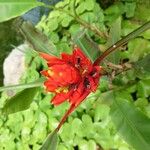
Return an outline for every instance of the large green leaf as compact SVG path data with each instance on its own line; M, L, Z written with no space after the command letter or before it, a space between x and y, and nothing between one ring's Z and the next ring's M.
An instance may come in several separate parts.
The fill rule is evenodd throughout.
M47 53L52 55L56 55L54 56L58 55L55 45L48 39L48 37L38 30L31 24L27 22L24 22L21 27L21 30L26 39L31 45L34 49L35 50L41 52Z
M28 109L30 105L33 100L34 97L38 90L39 89L36 87L25 89L24 90L18 93L14 96L8 100L7 100L5 105L4 106L2 110L3 113L8 115L9 114L24 110Z
M144 147L144 150L149 150L150 146L150 129L149 131L150 125L150 119L147 117L141 112L130 102L122 98L120 98L119 94L115 96L115 99L110 113L113 121L117 129L122 136L126 141L126 142L132 146L137 150L142 150Z
M77 44L82 50L86 55L88 57L94 62L96 59L97 58L100 56L100 50L97 44L92 41L92 40L86 32L82 31L83 32L78 33L74 36L74 40L75 44Z
M43 4L39 2L38 2L35 0L1 0L0 3L0 22L2 22L10 19L21 15L28 11L29 10L37 6L39 6Z
M45 141L40 149L41 150L56 150L58 141L58 138L57 131L54 131L50 134L49 134Z

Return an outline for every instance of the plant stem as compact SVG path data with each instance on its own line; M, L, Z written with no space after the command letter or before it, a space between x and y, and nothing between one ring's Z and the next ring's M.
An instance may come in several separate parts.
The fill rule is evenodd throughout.
M55 130L56 131L58 132L61 127L66 120L67 118L73 111L76 107L75 105L71 105L70 107L61 120L59 124Z
M121 46L125 45L128 41L136 37L143 32L150 28L150 21L147 22L143 25L132 32L124 37L124 38L120 40L106 50L100 57L95 60L94 65L98 65L102 62L104 58L108 56L108 55L116 50Z

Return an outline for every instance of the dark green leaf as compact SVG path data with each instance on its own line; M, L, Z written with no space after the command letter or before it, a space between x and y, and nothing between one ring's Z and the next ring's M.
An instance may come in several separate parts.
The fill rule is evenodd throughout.
M113 121L117 129L125 140L126 140L126 142L132 146L137 150L141 150L144 146L144 150L149 150L150 146L150 129L149 131L150 123L150 119L147 117L134 106L131 102L127 101L119 96L119 94L115 96L115 99L110 113Z
M26 39L31 45L34 49L35 50L41 52L47 53L55 56L57 55L57 51L55 45L50 41L46 35L38 30L31 24L27 22L24 22L21 27L21 30Z
M90 38L88 34L83 31L79 33L77 33L77 34L74 38L75 45L76 43L78 47L79 46L86 55L86 56L90 58L93 63L96 59L96 58L100 56L100 50L97 44L93 42L91 38Z
M30 105L33 100L34 97L38 90L38 88L34 88L36 87L32 88L25 89L22 91L18 93L14 96L8 100L7 99L6 103L2 109L2 112L5 114L9 114L24 110L28 109Z
M108 46L106 47L109 47L114 44L118 41L120 40L121 34L121 17L118 17L111 26L109 34L109 37L106 45ZM120 51L115 51L115 52L110 54L107 58L110 62L117 64L118 64L118 63L120 59Z
M40 149L41 150L56 150L58 141L58 138L57 131L54 131L50 134L49 134L45 141Z

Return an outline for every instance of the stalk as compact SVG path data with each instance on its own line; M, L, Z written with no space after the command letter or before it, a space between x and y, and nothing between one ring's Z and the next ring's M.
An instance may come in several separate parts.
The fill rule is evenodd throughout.
M143 32L150 28L150 21L147 22L143 25L127 35L122 39L117 42L106 50L102 55L95 60L94 65L100 65L100 64L103 60L105 58L111 53L118 49L119 47L124 45L130 40L136 37L142 33Z
M75 105L71 105L70 107L65 114L61 120L59 124L55 130L57 132L58 132L62 125L63 125L67 118L73 111L76 107Z

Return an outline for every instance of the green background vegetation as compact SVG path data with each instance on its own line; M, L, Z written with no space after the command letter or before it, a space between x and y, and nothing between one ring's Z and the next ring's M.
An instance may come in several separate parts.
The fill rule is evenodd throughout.
M110 78L105 76L101 78L99 87L96 93L92 93L88 97L68 119L59 132L59 139L58 150L71 150L75 149L84 150L91 150L102 149L106 150L110 149L129 150L134 150L129 144L134 145L135 148L140 150L144 145L146 150L150 147L150 135L149 131L150 119L147 117L150 117L150 73L146 66L143 70L141 67L149 61L149 59L144 62L138 62L137 65L138 70L132 69L117 76L110 83ZM49 132L53 131L56 127L69 105L68 102L56 107L49 103L53 95L52 94L43 92L43 88L39 88L35 98L28 110L5 116L1 114L0 123L0 150L4 148L6 150L26 150L31 149L38 150ZM98 44L102 51L150 19L149 1L138 1L133 0L127 1L118 1L105 3L101 1L89 0L77 0L76 7L76 12L78 16L92 26L96 26L102 32L109 35L109 39L102 38L90 31L87 32L93 40ZM55 44L59 54L63 52L71 53L72 49L73 41L72 37L76 35L78 31L84 28L77 19L62 11L53 10L46 19L45 15L37 26L37 28L47 35L51 41ZM138 37L132 40L118 51L112 54L108 57L108 61L117 64L123 61L136 62L146 56L150 51L150 30L148 30ZM31 82L37 80L40 76L39 70L46 68L46 64L39 56L35 55L29 51L26 52L26 71L21 80L21 83ZM57 3L56 8L62 8L66 11L71 13L73 5L69 0ZM0 100L0 105L1 109L8 96L4 91ZM123 138L118 132L118 131L122 134L126 133L128 136ZM136 121L136 117L140 117L141 122ZM127 144L124 140L125 140L129 143Z

